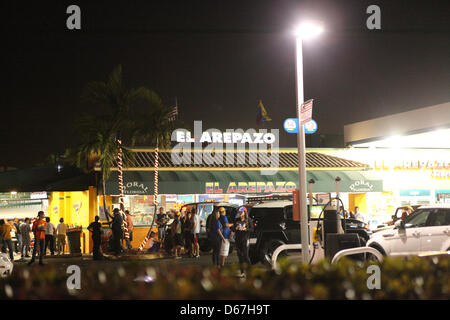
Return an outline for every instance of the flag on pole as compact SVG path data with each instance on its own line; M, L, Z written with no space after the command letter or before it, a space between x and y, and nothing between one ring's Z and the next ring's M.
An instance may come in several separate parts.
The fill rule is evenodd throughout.
M175 121L178 116L178 108L176 105L175 108L174 106L169 114L168 113L167 120L170 122Z
M261 100L259 100L259 103L257 109L257 116L256 121L257 125L261 125L263 122L267 122L272 120L268 115L266 110Z

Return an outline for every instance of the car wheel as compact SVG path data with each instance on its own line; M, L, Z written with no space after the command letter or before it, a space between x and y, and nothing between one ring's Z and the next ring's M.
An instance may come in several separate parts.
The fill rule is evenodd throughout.
M280 246L285 244L284 242L278 239L268 240L263 246L262 251L262 260L264 264L271 265L272 263L272 257L275 250ZM278 256L279 257L285 256L287 255L286 251L282 251Z
M387 255L386 254L382 247L376 244L371 244L369 247L373 248L380 252L383 256L383 257ZM370 253L366 253L366 260L373 261L378 261L378 259L374 255Z

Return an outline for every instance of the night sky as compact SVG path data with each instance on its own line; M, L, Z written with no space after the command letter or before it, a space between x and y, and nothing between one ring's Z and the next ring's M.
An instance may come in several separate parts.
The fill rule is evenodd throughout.
M80 95L87 82L94 80L104 81L115 66L122 64L127 87L146 86L159 94L167 105L172 105L177 96L181 118L190 126L196 120L203 120L203 128L254 128L258 99L262 100L273 120L267 127L280 129L282 147L296 147L295 136L283 132L283 119L295 116L295 42L291 30L304 16L323 21L325 33L304 45L304 77L305 99L315 98L313 117L319 124L319 134L343 134L343 125L354 122L450 101L450 4L449 0L435 1L392 0L388 1L283 1L92 1L33 1L3 0L1 5L2 21L2 78L0 144L0 166L27 167L43 160L49 153L60 152L76 140L71 127L72 119L89 109L80 102ZM366 29L366 7L375 3L381 7L381 32ZM81 7L81 30L66 30L66 7L74 3Z

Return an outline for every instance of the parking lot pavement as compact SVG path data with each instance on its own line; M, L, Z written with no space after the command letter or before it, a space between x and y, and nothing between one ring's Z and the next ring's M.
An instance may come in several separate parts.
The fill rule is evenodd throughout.
M189 265L212 266L212 260L211 253L203 253L199 258L183 257L180 259L174 259L173 257L169 257L162 254L153 254L123 255L118 257L107 255L105 255L105 259L99 261L95 261L92 259L92 255L85 255L77 257L73 257L67 256L63 257L53 256L44 258L44 263L48 265L54 265L62 268L65 270L69 265L88 266L97 266L100 268L105 265L114 264L120 265L128 263L131 261L139 261L156 267L160 266L175 265ZM226 260L227 265L238 263L238 257L234 251ZM21 257L17 257L13 264L16 266L20 265L25 266L29 262L31 258L19 259ZM38 259L37 258L34 265L38 265Z

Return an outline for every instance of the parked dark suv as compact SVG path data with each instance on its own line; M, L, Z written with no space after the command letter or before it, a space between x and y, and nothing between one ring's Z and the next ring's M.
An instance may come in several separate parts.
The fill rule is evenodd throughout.
M270 262L273 253L278 246L285 244L294 244L301 243L300 226L300 221L293 221L292 208L292 201L283 200L281 201L270 201L256 204L252 206L248 206L249 214L253 221L254 225L254 230L250 236L249 245L249 254L252 263L264 262ZM348 233L357 233L363 239L363 243L368 240L370 236L368 230L368 226L363 222L353 219L346 219L344 227L344 220L342 220L344 230ZM323 206L314 206L316 210Z
M212 248L208 240L208 237L206 231L206 222L209 215L213 212L217 211L220 207L224 207L226 211L226 215L230 223L234 223L237 212L238 206L234 204L226 202L201 202L197 203L191 203L183 205L181 209L185 208L188 210L196 209L197 214L200 218L201 230L198 239L201 252L209 252ZM230 248L230 253L232 252L235 244L231 243Z

